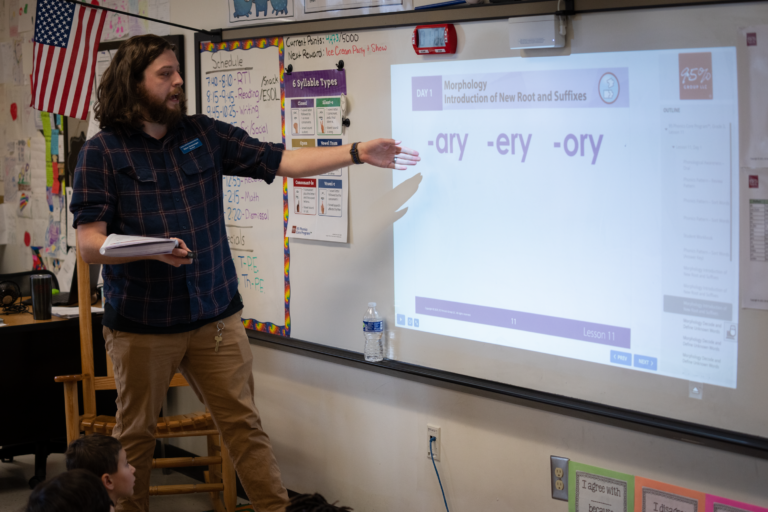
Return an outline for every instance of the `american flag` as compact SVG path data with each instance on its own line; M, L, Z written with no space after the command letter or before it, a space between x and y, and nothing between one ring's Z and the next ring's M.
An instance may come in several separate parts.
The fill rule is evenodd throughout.
M38 110L86 120L94 80L96 56L107 11L91 8L61 0L37 0L37 5L34 40L32 87L32 107Z

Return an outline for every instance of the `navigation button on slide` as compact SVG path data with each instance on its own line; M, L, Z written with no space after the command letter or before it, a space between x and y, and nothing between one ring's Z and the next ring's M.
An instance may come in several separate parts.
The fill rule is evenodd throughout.
M633 354L619 351L611 350L610 355L610 359L611 363L619 364L629 366L631 366L632 362L632 355Z
M641 368L654 371L657 371L657 358L653 357L638 355L636 354L634 357L634 367Z

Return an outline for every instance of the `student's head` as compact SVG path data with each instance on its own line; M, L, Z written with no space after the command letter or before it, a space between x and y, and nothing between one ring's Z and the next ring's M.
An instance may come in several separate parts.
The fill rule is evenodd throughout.
M93 111L102 128L128 125L140 130L146 121L162 124L173 127L186 112L186 99L182 88L183 80L179 72L179 63L174 52L175 47L163 38L153 35L134 36L122 43L104 74L97 90L97 101Z
M59 475L38 485L33 491L29 498L25 512L113 512L114 510L112 502L106 490L99 479L87 470L77 469Z
M99 478L114 502L121 498L130 497L133 493L135 468L128 463L126 453L119 441L112 437L99 434L93 434L75 440L69 446L66 452L66 465L68 470L81 469L87 470Z
M286 512L349 512L354 509L347 507L338 507L333 504L329 504L322 495L316 493L314 494L302 494L294 496L286 509Z

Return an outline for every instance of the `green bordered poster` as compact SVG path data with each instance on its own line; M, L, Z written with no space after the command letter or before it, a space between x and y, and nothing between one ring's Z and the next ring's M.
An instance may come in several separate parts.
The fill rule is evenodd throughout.
M634 512L634 476L570 461L569 466L569 512Z

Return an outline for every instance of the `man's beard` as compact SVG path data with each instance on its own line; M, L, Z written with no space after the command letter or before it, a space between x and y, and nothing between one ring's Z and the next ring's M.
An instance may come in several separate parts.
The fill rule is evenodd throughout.
M184 91L180 88L175 88L162 100L158 100L148 95L146 91L143 87L139 87L139 96L144 119L150 122L164 125L169 129L175 127L186 113L187 106ZM174 95L178 95L178 108L172 108L167 106L166 102Z

